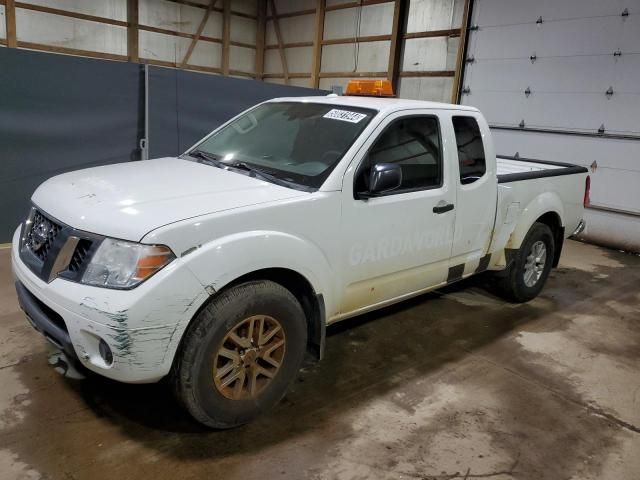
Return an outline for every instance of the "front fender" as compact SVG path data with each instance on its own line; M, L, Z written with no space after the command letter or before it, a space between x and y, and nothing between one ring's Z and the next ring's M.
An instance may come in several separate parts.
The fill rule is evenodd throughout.
M543 215L550 212L556 213L559 216L562 227L565 223L564 207L561 199L557 193L553 192L545 192L538 195L534 198L521 210L519 218L505 248L510 249L519 249L525 237L534 222Z
M335 297L332 290L332 269L326 256L319 247L307 240L291 234L275 231L259 230L233 234L219 238L196 249L182 258L199 281L206 287L218 291L239 277L260 270L270 268L285 268L295 271L306 278L314 289L316 294L323 294L326 302Z
M266 231L260 230L227 235L195 248L191 251L182 255L181 260L211 295L220 290L242 276L260 270L270 268L284 268L292 270L305 277L314 289L315 294L323 294L325 305L329 308L336 297L331 289L332 270L326 257L319 247L304 239L290 234L274 231ZM185 317L177 327L168 348L167 359L173 360L185 331L191 322L192 317ZM206 304L206 299L199 306Z

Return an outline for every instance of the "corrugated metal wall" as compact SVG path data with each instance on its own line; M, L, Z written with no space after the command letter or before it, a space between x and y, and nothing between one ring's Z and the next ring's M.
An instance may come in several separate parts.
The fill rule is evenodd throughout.
M456 60L459 48L465 0L216 0L196 0L30 0L17 3L15 10L18 47L137 62L262 79L274 83L325 88L344 87L350 78L391 78L395 44L401 53L394 79L399 97L444 101L454 100ZM3 17L0 21L0 44L7 44L6 24ZM132 59L130 25L138 25L133 43L138 48ZM396 43L395 27L400 9L402 13L399 39ZM211 9L200 33L199 27L208 9ZM282 57L288 67L285 81ZM267 22L259 24L263 10ZM0 15L4 15L5 6L0 4ZM226 22L224 11L231 11ZM320 61L316 69L316 50ZM280 42L275 26L279 26Z
M457 36L443 37L429 38L409 38L405 40L402 65L402 71L426 70L447 71L454 71L456 67L456 60L461 38ZM415 33L425 31L434 31L460 28L462 24L464 2L460 0L442 0L438 1L418 0L411 0L407 28L407 33ZM403 98L436 100L450 102L453 87L453 76L443 77L405 77L400 80L400 94Z
M118 60L127 60L128 52L127 28L128 16L127 0L31 0L17 3L15 10L17 47L108 58ZM178 66L182 63L208 7L212 0L137 0L139 29L138 34L139 57L141 62L167 66ZM229 33L230 39L228 67L232 75L249 77L255 74L256 58L257 0L231 0ZM223 37L224 33L223 0L218 0L210 13L199 38L190 56L186 68L221 74L223 67ZM0 4L0 44L6 44L5 6Z
M396 1L360 3L346 0L326 0L322 42L319 87L328 90L335 86L344 88L349 80L355 77L374 78L389 78L389 61ZM401 51L400 79L397 92L399 97L448 102L452 99L454 80L465 0L409 0L404 36L399 47ZM289 84L311 86L314 49L315 20L318 4L317 0L274 0L283 39L284 52L289 72ZM285 83L283 69L274 26L273 13L269 8L267 27L267 46L265 60L266 82Z

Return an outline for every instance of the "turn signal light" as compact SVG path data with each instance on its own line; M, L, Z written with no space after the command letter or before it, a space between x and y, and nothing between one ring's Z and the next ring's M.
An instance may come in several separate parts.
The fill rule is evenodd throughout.
M346 95L359 96L393 97L394 95L392 85L389 80L350 80L346 89Z
M135 279L141 281L152 275L169 263L174 258L172 252L168 247L160 245L156 245L152 246L147 246L146 249L145 254L139 257L136 267Z

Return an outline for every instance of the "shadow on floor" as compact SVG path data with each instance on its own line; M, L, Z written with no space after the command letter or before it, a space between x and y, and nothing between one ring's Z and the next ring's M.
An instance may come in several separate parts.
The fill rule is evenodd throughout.
M279 405L250 425L229 431L211 431L194 422L177 404L167 383L151 385L125 385L93 375L83 382L67 382L68 387L77 391L96 414L118 426L126 436L160 450L168 449L174 456L190 459L223 457L240 451L246 452L287 441L331 420L331 430L347 437L352 426L340 423L341 413L357 407L361 403L396 388L399 374L407 381L444 368L472 351L490 343L546 314L549 310L533 304L509 305L489 293L490 285L484 277L475 277L451 286L375 312L347 320L329 328L325 359L319 363L308 363L290 391ZM449 294L463 291L473 301L479 304L472 309ZM166 442L167 434L172 434L170 450Z

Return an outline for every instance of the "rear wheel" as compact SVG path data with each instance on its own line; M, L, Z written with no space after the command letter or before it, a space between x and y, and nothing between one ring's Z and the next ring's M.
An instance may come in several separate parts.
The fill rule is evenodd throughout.
M543 288L552 267L555 250L555 243L553 233L547 224L537 222L531 227L506 274L498 280L498 285L502 294L510 300L519 303L528 301L536 297Z
M272 281L252 281L224 291L205 307L195 319L186 334L172 373L173 381L178 398L195 419L208 426L216 428L230 428L249 422L261 413L273 407L284 395L301 366L306 346L307 329L304 314L299 302L287 289Z

